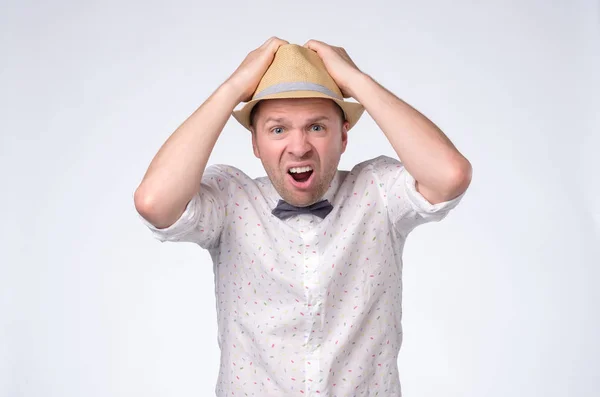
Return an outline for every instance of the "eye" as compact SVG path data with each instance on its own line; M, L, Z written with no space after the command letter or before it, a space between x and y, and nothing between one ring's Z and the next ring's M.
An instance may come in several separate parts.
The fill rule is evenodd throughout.
M278 135L282 133L284 132L282 131L284 131L282 127L274 127L276 128L272 128L271 131L273 133L276 135Z
M311 131L320 132L318 131L323 131L324 129L323 125L315 124L311 126Z

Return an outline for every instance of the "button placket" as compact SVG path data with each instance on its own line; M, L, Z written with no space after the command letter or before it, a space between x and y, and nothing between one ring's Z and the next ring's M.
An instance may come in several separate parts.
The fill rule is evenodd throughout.
M321 370L320 365L320 342L315 336L315 329L320 329L320 318L319 313L321 306L322 299L321 284L319 278L319 257L316 244L318 240L316 234L312 231L302 232L304 269L305 299L306 311L309 315L305 343L306 358L305 361L305 391L307 395L314 396L318 395L320 375Z

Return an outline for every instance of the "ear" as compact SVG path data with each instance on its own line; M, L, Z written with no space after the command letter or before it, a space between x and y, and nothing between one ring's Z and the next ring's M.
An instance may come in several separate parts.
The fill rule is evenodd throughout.
M345 121L342 126L342 153L344 153L346 149L348 138L349 121Z
M252 143L253 151L255 156L260 159L260 155L257 143L256 136L256 130L252 126L250 127L252 138Z

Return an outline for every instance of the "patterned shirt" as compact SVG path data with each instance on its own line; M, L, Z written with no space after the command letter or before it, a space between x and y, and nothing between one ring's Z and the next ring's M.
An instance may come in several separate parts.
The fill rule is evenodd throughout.
M168 228L158 229L142 218L159 241L186 241L196 243L210 252L213 261L218 325L218 342L221 353L216 395L220 397L231 396L280 397L287 396L320 397L378 396L401 397L401 390L397 362L402 339L402 251L408 233L417 225L443 219L465 194L449 201L432 205L415 189L415 180L398 160L382 156L356 165L351 171L337 171L324 197L333 204L333 211L323 219L310 214L301 214L282 221L270 213L280 198L267 176L253 179L232 166L212 165L205 170L199 191L190 201L181 217Z

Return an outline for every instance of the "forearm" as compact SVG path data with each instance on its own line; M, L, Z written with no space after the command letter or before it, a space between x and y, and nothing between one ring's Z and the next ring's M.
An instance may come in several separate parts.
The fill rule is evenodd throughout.
M167 227L174 223L184 211L185 207L194 194L198 192L202 176L213 148L232 111L239 102L239 92L226 83L221 86L193 113L181 124L162 146L153 159L143 179L135 193L134 200L137 211L150 222L159 228Z
M387 90L367 75L359 73L353 81L352 94L365 108L387 137L396 153L410 174L414 177L418 184L432 192L430 196L437 202L452 198L464 191L470 181L471 166L467 159L458 151L452 143L438 127L425 116Z

